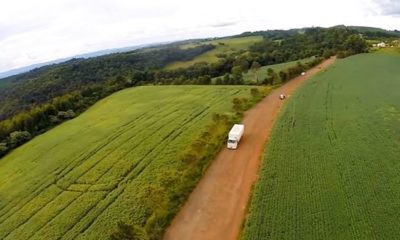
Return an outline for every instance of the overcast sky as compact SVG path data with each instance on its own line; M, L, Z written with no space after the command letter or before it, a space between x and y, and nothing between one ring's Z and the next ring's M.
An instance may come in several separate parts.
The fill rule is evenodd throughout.
M223 36L249 31L273 29L285 29L301 27L318 26L327 27L340 24L372 26L390 29L400 29L400 0L303 0L299 1L291 0L247 0L243 1L229 0L136 0L0 0L0 72L24 66L79 54L105 49L132 46L140 44L205 37Z

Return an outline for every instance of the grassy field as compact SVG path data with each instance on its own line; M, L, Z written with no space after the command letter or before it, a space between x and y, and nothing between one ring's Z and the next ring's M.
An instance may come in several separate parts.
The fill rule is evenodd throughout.
M262 36L252 36L250 37L230 38L215 40L207 41L196 44L189 44L181 46L183 48L188 48L197 46L199 44L212 44L216 46L216 48L201 55L190 61L180 62L175 62L170 64L166 66L166 69L174 69L182 67L188 67L196 63L201 62L213 63L218 61L217 54L229 54L241 50L245 50L253 44L262 40Z
M248 84L254 83L253 84L257 83L257 77L260 83L262 81L267 77L267 70L270 68L274 70L274 72L279 73L279 71L286 70L291 67L295 66L298 62L300 62L304 64L314 59L312 58L306 58L308 59L303 59L301 60L288 62L277 64L270 65L261 67L258 71L254 72L252 70L248 70L248 72L247 73L243 73L243 81ZM223 78L223 76L219 76L221 77L216 77L211 80L214 84L218 78Z
M270 68L274 70L274 72L278 73L283 70L285 70L296 65L299 61L300 62L304 64L314 59L312 58L309 58L305 59L283 63L265 66L261 67L258 71L254 72L250 70L246 73L243 74L243 80L248 83L252 83L250 82L256 83L257 78L261 81L265 79L267 76L267 70Z
M67 122L37 137L0 160L0 239L106 239L119 220L140 225L144 223L151 213L149 199L163 197L158 194L148 195L154 185L167 183L169 175L178 174L179 156L204 129L211 121L212 113L217 112L221 113L230 112L232 108L231 100L235 97L242 97L250 95L249 87L188 86L154 87L149 86L124 90L104 99L77 118Z
M309 81L290 98L277 121L266 149L259 180L256 184L242 238L247 240L272 239L397 239L400 235L400 107L400 55L375 53L359 55L340 60L325 72L321 73Z
M399 55L400 53L400 47L396 47L390 48L392 47L388 47L386 48L378 49L377 51L381 53L384 53L394 55Z

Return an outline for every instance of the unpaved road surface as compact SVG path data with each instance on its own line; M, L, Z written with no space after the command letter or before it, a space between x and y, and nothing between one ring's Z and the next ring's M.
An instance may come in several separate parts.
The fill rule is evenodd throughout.
M326 68L335 61L335 58L331 58L312 69L308 71L306 75L297 77L274 91L253 108L245 113L243 122L245 126L245 133L241 141L237 150L232 150L224 149L220 152L173 221L171 225L167 230L163 240L236 240L240 232L242 222L245 216L245 209L250 196L250 190L257 177L259 167L264 144L268 138L277 115L285 100L283 101L279 100L279 94L289 95L306 80L321 70Z

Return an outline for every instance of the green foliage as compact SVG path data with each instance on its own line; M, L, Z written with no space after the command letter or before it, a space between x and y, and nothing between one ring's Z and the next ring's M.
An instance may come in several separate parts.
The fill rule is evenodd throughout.
M117 228L114 233L111 234L111 240L149 240L149 236L148 238L146 231L141 227L136 225L130 225L120 222L119 222L117 226Z
M9 138L10 138L9 142L11 146L18 146L26 142L31 139L31 134L29 132L25 131L15 131L11 133Z
M226 133L229 129L228 123L235 115L232 111L232 99L236 97L243 98L250 95L250 88L241 86L150 86L126 89L106 98L72 120L68 121L33 139L2 158L0 164L0 239L106 239L115 231L119 221L144 229L150 239L159 239L168 224L221 146L225 144Z
M285 62L289 60L318 55L328 56L338 51L338 56L343 57L361 52L366 51L366 42L352 31L344 29L332 29L310 28L303 34L292 34L282 41L258 40L250 48L250 52L243 51L243 40L248 39L246 46L250 46L248 41L255 38L225 39L226 43L217 45L222 48L230 45L226 42L240 42L233 52L214 63L197 62L188 68L181 68L173 70L159 70L166 64L177 59L190 59L216 46L204 43L187 48L171 45L156 49L109 55L91 59L75 59L68 62L38 69L28 73L12 77L8 80L14 83L0 89L0 109L0 118L9 117L5 120L0 122L0 142L6 142L9 150L17 146L8 142L9 134L14 131L27 131L33 136L40 134L66 120L73 118L97 101L117 91L127 87L152 83L157 85L176 84L188 84L207 85L213 83L220 85L261 84L278 84L296 76L311 65L301 63L291 67L280 73L268 73L268 69L272 63ZM219 76L225 76L217 81L211 79ZM291 64L289 63L273 67L277 68ZM252 71L248 71L250 62Z
M229 55L241 51L246 50L253 44L262 41L262 36L252 36L250 37L240 37L226 38L214 40L208 40L200 42L184 45L180 48L187 48L204 45L205 44L211 44L215 46L215 48L200 55L193 59L189 61L177 61L170 64L166 66L165 70L173 70L181 68L186 68L192 66L197 63L206 62L211 64L213 63L217 63L221 58L225 58Z
M1 157L7 153L8 149L8 147L6 143L0 143L0 157Z
M162 68L169 63L178 60L189 60L197 56L214 48L214 46L206 44L192 48L183 49L173 46L166 46L155 49L139 50L123 53L118 53L87 59L73 59L67 62L48 66L33 70L29 72L6 78L1 80L9 83L0 87L0 120L11 116L27 108L41 104L50 102L53 98L78 91L85 95L83 92L94 90L102 93L109 92L106 95L126 87L136 85L144 81L153 81L154 75L153 71ZM93 91L90 95L97 95ZM89 89L93 87L97 89Z
M400 96L397 90L400 89L400 56L375 53L354 56L338 61L330 68L311 79L289 99L278 118L266 148L258 182L256 183L242 237L246 240L273 239L395 239L400 235L400 207L398 200L400 193L399 183L400 129Z
M283 71L287 71L290 68L296 66L297 63L300 62L305 65L306 64L311 62L315 60L317 58L311 57L313 58L308 58L297 61L294 61L277 64L269 65L260 67L257 71L250 71L244 74L243 75L243 81L248 84L254 83L265 84L273 84L272 81L274 80L275 83L280 82L281 80L279 72ZM271 74L271 70L272 70L279 75L276 76L272 76ZM270 77L275 77L275 79L270 79L272 78ZM257 79L259 80L257 83ZM289 79L288 77L287 80Z

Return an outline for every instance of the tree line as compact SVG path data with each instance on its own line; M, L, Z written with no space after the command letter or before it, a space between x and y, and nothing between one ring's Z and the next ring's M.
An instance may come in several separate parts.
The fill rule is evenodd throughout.
M21 111L36 105L45 103L56 97L75 91L79 91L91 85L106 82L122 76L126 77L133 81L139 81L144 78L151 79L147 74L161 68L170 63L176 61L185 61L190 60L197 56L216 47L210 44L207 44L186 49L182 49L176 46L166 46L153 49L139 50L123 53L118 53L86 59L73 59L63 63L47 66L33 70L29 72L6 78L1 80L8 83L0 87L0 120L7 118Z
M291 33L282 40L272 40L266 37L262 41L251 46L249 51L239 51L226 55L219 55L219 60L215 63L198 63L186 68L181 68L172 70L162 69L166 64L179 60L189 60L216 47L212 45L200 45L194 48L184 49L175 46L145 51L138 50L126 53L121 53L88 59L74 59L64 63L37 69L27 73L8 78L8 88L0 88L0 115L3 119L0 123L0 156L5 154L10 150L22 144L31 138L66 120L70 119L78 115L100 99L124 88L148 84L164 85L169 84L222 84L226 85L247 84L243 79L243 73L250 71L256 71L262 66L307 58L313 56L317 56L312 62L305 64L300 63L289 69L275 73L272 69L268 69L268 76L255 84L262 85L271 85L287 81L326 58L335 55L342 57L368 51L367 42L355 32L347 29L334 29L312 28L302 33Z

